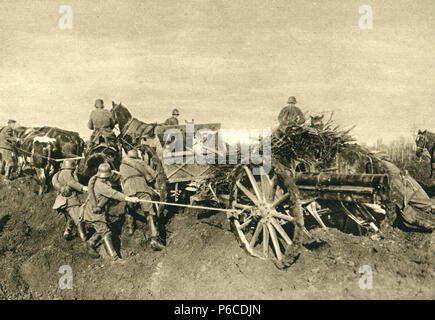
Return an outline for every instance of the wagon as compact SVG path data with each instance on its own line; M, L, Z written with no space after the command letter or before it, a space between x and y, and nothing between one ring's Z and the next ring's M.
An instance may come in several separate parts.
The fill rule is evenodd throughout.
M134 118L126 116L123 123L119 120L125 107L115 104L111 111L121 130L119 137L124 143L124 147L134 147L142 151L144 160L150 166L159 172L158 179L153 186L159 195L160 212L164 206L199 208L224 212L239 243L250 255L262 259L272 259L280 266L286 266L297 257L304 236L312 237L303 220L308 216L312 218L323 228L327 228L320 214L340 210L360 228L377 230L378 216L384 212L381 206L388 193L388 179L386 175L378 174L345 174L328 170L307 173L309 165L303 166L301 162L290 161L282 151L282 141L273 133L270 160L270 170L264 170L263 166L242 160L239 152L237 164L200 164L188 161L194 154L194 148L186 146L186 125L170 126L157 125L151 130L145 130L145 124ZM179 131L183 147L173 152L167 149L172 142L165 133L169 130ZM220 124L195 124L193 132L207 128L211 135L217 135ZM217 157L221 156L219 148L208 145L206 149ZM146 137L140 132L148 132ZM210 141L219 141L216 137Z

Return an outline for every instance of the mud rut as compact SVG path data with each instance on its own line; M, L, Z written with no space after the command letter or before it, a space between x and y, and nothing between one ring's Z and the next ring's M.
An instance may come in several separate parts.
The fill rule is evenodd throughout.
M50 209L56 195L51 192L40 197L35 194L37 187L34 181L25 178L6 185L0 184L0 299L7 299L297 299L351 299L355 298L410 299L435 299L433 288L435 283L434 260L434 234L404 232L399 229L390 227L383 230L383 239L375 241L367 237L356 237L331 228L329 234L319 229L311 231L325 243L317 247L306 244L296 264L281 272L269 261L263 261L249 256L239 247L224 214L209 215L198 211L189 211L177 213L166 226L168 247L164 252L154 252L149 248L145 237L140 229L145 226L138 222L138 229L132 238L120 234L120 252L125 261L121 263L113 263L108 259L93 260L86 255L81 242L77 239L67 242L61 238L65 219ZM73 290L63 290L59 288L58 281L62 275L58 273L60 265L70 265L73 271ZM370 265L373 271L373 290L361 290L358 285L360 277L359 268L363 265ZM112 220L115 224L122 224L115 210Z

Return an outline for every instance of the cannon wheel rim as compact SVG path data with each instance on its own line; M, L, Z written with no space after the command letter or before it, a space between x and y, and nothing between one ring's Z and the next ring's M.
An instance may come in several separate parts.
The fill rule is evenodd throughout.
M290 255L294 257L300 247L303 227L303 214L299 199L299 194L293 180L283 167L275 163L269 173L254 177L252 170L249 166L244 165L239 168L232 185L230 197L230 206L239 213L230 218L232 229L240 245L250 255L264 260L271 259L281 262L289 259ZM292 237L287 231L289 224L293 225Z

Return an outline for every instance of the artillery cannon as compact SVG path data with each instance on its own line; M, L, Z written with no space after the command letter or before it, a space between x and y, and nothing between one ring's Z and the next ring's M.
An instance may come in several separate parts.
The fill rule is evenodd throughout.
M386 200L389 190L389 183L388 176L384 174L343 174L322 172L320 173L296 173L295 182L301 192L310 196L323 200L330 200L350 202L357 200L375 203Z
M320 172L322 173L300 173L296 174L295 181L300 191L303 198L314 198L324 212L332 213L343 212L347 218L346 223L343 228L347 228L349 219L355 222L359 234L362 234L362 228L369 228L377 232L379 223L385 216L386 212L383 207L389 196L390 186L388 175L384 174L343 174ZM318 206L310 206L305 209L317 220L322 227L326 228L317 211Z
M304 224L304 217L311 214L322 227L326 228L320 213L342 211L357 224L358 228L365 227L377 230L378 215L386 214L381 206L387 195L389 189L387 176L371 174L354 175L326 172L289 174L295 169L288 166L293 159L286 159L287 151L292 142L272 135L272 142L269 169L266 173L260 163L252 160L248 163L241 158L241 154L237 154L238 163L229 165L192 163L188 161L194 153L195 145L189 147L186 125L169 126L153 126L153 134L144 135L142 130L133 130L130 123L140 123L137 128L146 128L147 124L133 118L129 111L122 105L114 104L111 112L120 129L119 138L124 148L135 148L142 151L142 155L145 162L159 172L160 181L153 186L159 196L153 203L159 206L158 214L163 212L163 206L188 207L226 212L231 228L240 244L250 255L263 259L273 259L282 265L288 265L289 258L297 256L304 235L311 236ZM175 141L165 139L167 130L175 130L178 138L177 142L186 147L181 150L169 151L171 162L164 158L168 153L167 146ZM189 131L195 135L201 129L207 129L211 135L217 134L221 124L194 124L193 130ZM205 148L217 157L223 155L219 148ZM327 155L331 159L338 149L335 145ZM214 206L194 205L194 202L207 203ZM341 141L335 135L333 141ZM220 141L215 137L209 141Z

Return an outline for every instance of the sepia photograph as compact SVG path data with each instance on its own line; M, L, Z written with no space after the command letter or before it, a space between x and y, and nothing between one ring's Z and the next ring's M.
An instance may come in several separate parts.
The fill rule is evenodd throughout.
M173 318L237 316L242 318L267 316L266 301L323 300L435 300L435 289L435 1L428 0L0 0L0 300L111 300L170 301L164 316Z

